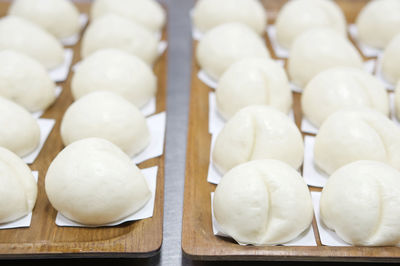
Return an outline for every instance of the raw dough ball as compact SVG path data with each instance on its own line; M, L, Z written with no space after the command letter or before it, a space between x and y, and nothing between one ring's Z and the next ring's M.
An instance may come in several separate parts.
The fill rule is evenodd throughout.
M40 63L32 58L18 52L10 50L0 51L0 96L2 96L16 102L32 112L44 110L54 102L55 98L55 84L51 79L46 70Z
M303 112L306 118L316 126L319 127L329 115L341 109L353 107L367 107L378 111L385 115L389 115L389 100L388 95L384 86L379 80L370 74L360 69L347 67L336 67L324 71L318 74L308 83L303 92L301 100Z
M215 217L222 230L240 243L258 245L281 244L294 239L310 226L313 216L313 208L309 191L301 175L287 164L276 160L258 160L245 163L235 167L226 174L218 185L214 194L213 208Z
M397 84L397 86L395 90L394 100L396 116L399 121L400 121L400 80Z
M275 23L277 39L280 45L287 49L289 49L296 38L304 32L313 28L325 27L330 28L338 32L344 37L346 37L346 19L341 9L334 1L328 0L294 0L286 3L279 12Z
M39 145L40 139L40 129L37 122L27 110L15 103L5 98L0 97L0 125L2 125L0 128L0 147L4 147L10 150L20 156L24 156L32 152Z
M27 20L14 16L7 16L0 19L0 50L11 49L18 51L32 57L37 60L48 69L51 69L56 67L63 63L64 59L64 51L62 46L58 40L47 32L35 24Z
M65 0L15 0L11 6L8 12L11 15L22 17L37 24L59 39L72 36L78 33L80 29L79 12L72 2Z
M215 27L207 32L200 41L197 47L196 54L197 61L202 69L213 78L217 80L225 71L232 64L242 59L252 57L261 58L266 59L270 57L264 42L250 27L240 23L227 23Z
M145 119L141 112L132 104L120 96L114 93L106 91L98 91L88 94L72 104L67 110L63 118L61 126L61 134L64 144L67 145L77 140L92 137L103 138L115 144L130 156L132 156L143 150L150 143L150 133Z
M110 14L110 13L122 16L127 18L145 27L149 30L154 32L162 30L166 20L166 15L164 10L161 6L157 1L149 0L95 0L92 5L91 12L91 18L96 19L106 14Z
M71 87L74 98L77 99L93 91L102 90L109 90L119 94L140 108L146 104L155 95L157 88L157 79L150 67L138 57L129 54L120 50L112 49L103 49L93 53L81 62L76 70L72 79Z
M400 1L396 0L376 0L368 3L360 12L356 20L356 24L358 32L358 37L361 42L376 48L383 48L390 42L392 38L400 32Z
M337 169L349 163L360 160L374 160L384 162L400 170L400 128L384 115L376 111L369 109L355 109L353 110L344 110L336 112L327 118L319 130L315 139L314 154L315 163L320 169L329 174L333 173Z
M345 38L340 34L333 30L325 28L327 29L311 29L300 35L293 44L290 50L290 56L288 62L288 71L293 83L303 88L315 75L324 70L337 66L346 66L359 68L363 68L363 62L359 53L349 40Z
M360 246L392 246L400 243L400 172L393 168L380 162L370 161L357 161L341 168L334 173L329 179L322 192L320 203L320 208L321 218L325 225L336 232L343 240L353 245Z
M126 18L112 14L108 14L94 21L90 24L82 38L81 55L85 58L95 51L106 48L114 48L123 50L139 57L149 64L153 64L158 56L158 42L156 36L151 32L142 26Z
M217 137L212 154L213 162L217 169L223 174L235 166L245 162L260 159L274 159L283 161L289 164L296 169L300 167L303 161L304 149L302 135L294 123L288 116L272 107L255 105L240 109L225 125Z
M399 81L400 81L400 48L399 50L400 44L400 34L397 34L392 40L386 47L381 61L382 66L381 64L382 73L385 79L390 82L390 83L395 84Z
M79 223L90 225L102 225L120 220L134 213L143 207L151 197L151 192L142 173L125 153L116 146L107 140L95 138L88 138L72 143L60 152L50 165L45 180L45 187L46 193L53 207L66 217Z
M197 29L204 33L218 25L231 22L239 22L245 24L261 35L265 33L267 22L267 15L265 10L261 3L257 0L198 0L193 11L193 23Z
M37 195L37 185L30 169L19 157L7 149L0 147L0 220L0 224L10 222L18 219L30 213L34 207Z
M216 98L218 110L225 119L229 119L239 110L244 107L255 104L262 104L272 106L283 112L288 113L292 104L292 95L287 77L284 69L278 64L272 60L267 59L248 58L239 61L231 65L220 78L216 91Z

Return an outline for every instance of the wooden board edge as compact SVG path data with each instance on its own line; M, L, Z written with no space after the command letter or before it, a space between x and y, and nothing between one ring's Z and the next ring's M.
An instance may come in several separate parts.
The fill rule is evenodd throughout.
M122 258L120 259L127 258L150 258L160 254L161 248L161 244L158 249L147 252L116 252L112 253L106 252L77 253L50 253L28 254L0 254L0 260L14 260L37 259L78 259L85 258L89 259L91 258L95 259L102 258L115 258L113 259Z

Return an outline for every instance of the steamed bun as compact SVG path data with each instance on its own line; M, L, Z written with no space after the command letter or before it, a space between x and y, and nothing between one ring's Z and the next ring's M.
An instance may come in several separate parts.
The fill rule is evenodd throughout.
M297 170L303 162L304 147L301 133L293 122L288 116L272 107L255 105L240 109L225 125L217 137L212 154L213 162L217 169L223 174L237 165L248 161L260 159L275 159L283 161L287 163Z
M95 0L92 5L91 10L91 18L96 19L106 14L110 14L110 13L122 16L127 18L145 27L149 30L153 32L160 31L163 27L165 23L166 19L166 15L164 10L158 2L153 0Z
M304 32L313 28L325 27L333 29L344 37L346 36L346 19L341 9L334 1L328 0L293 0L286 3L279 12L275 23L276 29L277 39L280 45L288 49L289 49L296 38Z
M24 156L32 152L39 145L40 139L40 129L37 122L27 110L15 103L0 96L0 126L0 147L6 148L20 156Z
M204 33L218 25L230 22L239 22L245 24L261 35L265 33L267 22L267 15L265 10L261 3L257 0L201 0L197 1L193 11L193 22L197 29Z
M55 98L55 84L51 79L46 69L38 62L32 58L18 52L10 50L0 51L0 96L2 96L16 102L32 112L44 110L54 102Z
M363 62L359 53L350 41L332 29L324 28L326 29L311 29L300 35L295 41L291 47L290 52L290 56L288 62L288 69L289 75L294 83L302 88L316 75L320 72L329 68L337 66L346 66L359 68L363 68Z
M240 243L258 245L282 244L295 238L310 226L313 216L313 208L309 191L301 175L287 164L276 160L258 160L245 163L235 167L226 174L218 185L214 194L213 208L215 217L223 232Z
M155 95L157 88L157 79L152 70L148 65L139 58L117 49L103 49L95 52L82 61L76 70L72 79L71 88L74 98L77 99L91 92L99 90L107 90L112 91L122 96L126 99L140 108L146 104Z
M144 27L126 18L111 14L107 14L92 22L88 27L82 38L81 55L84 58L88 57L89 55L98 50L106 48L113 48L122 50L137 56L149 64L153 64L158 56L158 42L155 35Z
M358 32L358 37L360 41L370 46L377 48L384 48L391 40L394 36L400 33L400 1L396 0L375 0L369 2L360 12L356 20L356 25Z
M379 112L369 109L356 109L352 110L345 110L336 112L327 118L319 130L315 139L314 152L314 156L315 164L322 170L328 174L332 174L337 169L349 163L359 160L373 160L380 161L400 170L400 128L388 118Z
M67 109L62 120L61 127L61 136L66 146L77 140L92 137L104 138L116 145L130 156L133 156L141 151L149 144L150 138L149 130L144 117L140 111L132 104L120 96L111 92L105 91L97 91L86 95L75 102Z
M262 104L272 106L283 112L288 113L292 104L292 95L287 77L285 71L282 67L272 60L266 59L248 58L236 62L229 67L220 78L216 91L216 98L218 111L225 119L229 119L239 110L244 107L255 104Z
M37 185L30 169L17 155L4 148L0 147L0 220L0 224L10 222L18 219L30 213L34 207L37 195Z
M399 50L400 44L400 34L398 34L392 39L385 49L383 55L381 62L381 67L382 73L385 79L390 82L390 83L395 84L399 81L400 81L400 48Z
M63 63L64 59L64 52L61 43L54 37L40 27L33 23L20 17L12 16L7 16L0 19L0 50L12 49L32 57L38 61L48 69L51 69L56 67Z
M37 24L59 39L71 36L78 33L80 29L79 12L72 2L67 0L15 0L10 7L8 14L22 17Z
M324 224L329 228L333 230L345 241L353 245L360 246L392 246L400 244L400 172L393 168L380 162L370 161L357 161L341 168L334 173L329 179L322 192L320 202L320 208L321 218Z
M227 23L215 27L207 32L199 42L196 51L196 58L198 63L203 70L214 79L218 80L221 75L235 62L245 58L253 57L266 59L270 57L267 49L261 37L255 33L252 29L245 25L240 23Z
M143 207L151 197L151 192L142 173L125 153L107 140L95 138L88 138L72 143L62 150L52 162L45 177L45 187L46 193L52 206L66 217L79 223L90 225L102 225L120 220L134 213Z
M384 86L377 78L366 72L357 68L343 67L335 67L319 73L308 83L303 92L301 100L303 113L308 120L318 127L321 125L328 116L338 110L351 107L367 107L378 111L385 115L389 115L389 100L388 95Z

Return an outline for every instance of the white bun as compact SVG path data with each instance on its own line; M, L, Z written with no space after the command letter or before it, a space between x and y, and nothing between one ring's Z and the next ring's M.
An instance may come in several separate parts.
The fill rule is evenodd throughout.
M107 14L92 22L86 30L82 38L81 56L85 58L95 51L106 48L113 48L122 50L137 56L149 64L154 63L158 56L158 42L155 35L144 27L126 18L111 14Z
M209 75L216 80L228 69L230 65L242 59L251 57L262 58L266 59L270 57L264 42L259 35L246 25L239 23L227 23L215 27L207 32L199 42L196 51L196 59L202 69Z
M72 104L65 113L61 125L61 136L66 146L78 140L90 137L94 137L103 138L115 144L130 156L132 156L140 152L149 144L150 138L149 130L145 119L141 112L132 104L120 96L111 92L105 91L98 91L88 94Z
M239 243L259 245L282 244L295 238L310 226L313 216L313 210L309 191L300 174L288 165L280 161L274 160L258 160L242 164L234 168L225 175L217 187L214 196L213 208L215 217L223 232L229 235Z
M0 224L10 222L22 217L31 212L35 205L37 194L37 184L28 166L16 155L7 149L0 147L0 168L1 172L0 177Z
M10 150L20 156L24 156L30 153L39 145L40 137L40 129L37 122L27 110L6 98L0 97L0 125L4 125L0 127L0 147L4 147Z
M109 14L114 14L122 16L131 20L145 27L152 32L156 32L162 30L166 20L166 15L164 10L160 4L156 1L152 0L145 0L147 1L139 0L95 0L92 5L90 13L92 19L96 19L104 15Z
M245 162L260 159L274 159L283 161L289 164L296 169L300 167L303 161L304 146L301 133L293 122L288 116L272 107L255 105L243 108L232 117L225 125L217 137L212 154L214 166L222 173L226 172L237 165Z
M225 119L229 119L239 110L244 107L255 104L266 105L272 106L283 112L288 113L292 104L292 94L289 86L289 82L284 69L273 60L256 58L248 58L236 62L229 67L220 78L216 90L216 98L218 110Z
M289 49L296 38L304 32L313 28L325 27L333 29L345 37L346 35L346 19L341 9L334 1L328 0L294 0L286 3L279 12L275 24L278 43L287 49Z
M327 118L319 130L315 140L314 153L315 164L326 173L331 174L337 169L349 163L359 160L374 160L384 162L400 170L400 128L384 115L376 111L369 109L357 109L355 110L345 110L336 112Z
M46 69L37 61L30 57L18 52L10 50L0 51L0 95L16 102L32 112L44 110L52 104L55 100L55 84L51 79Z
M12 3L8 12L11 15L22 17L35 23L40 26L59 39L72 36L78 33L80 29L79 12L71 1L63 0L17 0Z
M343 67L336 67L321 72L314 77L307 85L303 91L301 99L302 109L306 118L316 126L319 127L329 115L341 109L353 107L364 107L374 109L385 115L389 115L389 100L387 92L383 84L377 78L366 72L357 68Z
M89 138L74 142L59 153L49 167L45 180L46 193L52 206L70 220L89 225L102 225L120 220L134 213L144 206L151 196L150 190L142 173L125 153L116 146L107 140L95 138Z
M360 70L363 66L363 62L361 56L351 42L335 31L327 28L312 29L305 32L298 37L293 44L290 50L290 56L288 62L288 71L290 77L295 84L303 88L312 78L320 72L329 68L339 66L344 66L360 68Z
M386 47L384 51L383 56L381 62L382 66L381 64L382 73L385 79L390 82L390 83L395 84L399 81L400 81L400 48L399 50L400 44L400 34L399 34L394 37Z
M193 23L197 29L204 33L218 25L231 22L239 22L245 24L261 35L265 33L267 22L267 15L265 10L261 3L257 0L198 0L193 10Z
M74 98L77 99L91 92L99 90L108 90L116 93L122 96L126 99L140 108L146 104L155 95L157 88L157 79L150 67L138 57L129 54L120 50L112 49L103 49L95 52L82 61L76 70L72 79L71 88Z
M380 162L370 161L357 161L341 168L334 173L329 179L322 192L320 203L320 211L322 220L326 226L333 230L345 241L353 245L360 246L390 246L400 244L400 172L395 169Z
M400 33L400 1L396 0L376 0L374 1L370 1L360 12L356 20L356 24L358 33L358 37L361 42L376 48L384 48L391 40L394 36Z
M38 61L48 69L51 69L56 67L63 63L64 59L64 51L60 42L54 37L37 25L27 20L14 16L7 16L0 19L0 50L8 49L12 49L32 57Z

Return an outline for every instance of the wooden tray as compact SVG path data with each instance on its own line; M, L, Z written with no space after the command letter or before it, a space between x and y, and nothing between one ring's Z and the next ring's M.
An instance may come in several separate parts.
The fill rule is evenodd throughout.
M60 125L61 119L66 109L73 101L70 89L72 73L70 72L67 81L59 84L63 87L62 93L53 106L45 112L42 117L56 119L56 124L35 163L31 165L31 169L39 171L38 190L38 197L33 213L31 226L27 228L0 230L0 258L39 258L62 257L149 257L155 255L160 249L162 242L164 183L164 155L138 164L139 168L145 168L158 165L158 171L155 203L153 217L138 221L125 223L120 226L96 228L84 228L58 227L55 223L56 211L49 202L44 190L44 179L48 168L51 162L64 147L60 135ZM153 67L158 79L158 91L156 97L157 113L166 110L167 59L167 53L164 53ZM73 47L74 53L73 64L79 60L80 42ZM8 3L0 3L0 15L4 17L8 8ZM88 13L90 4L76 4L81 12ZM163 40L167 37L166 30L163 31Z
M312 224L317 244L316 247L297 246L293 247L281 246L267 246L263 247L247 246L241 246L232 240L219 237L213 235L211 223L211 210L210 193L215 190L216 186L207 182L207 176L209 161L211 136L208 132L208 95L211 90L197 78L198 67L193 56L192 65L192 75L188 137L186 167L186 174L184 198L182 242L182 249L185 255L194 260L279 260L286 261L290 260L317 261L395 261L400 262L400 249L395 247L331 247L321 245L315 217ZM355 0L351 1L341 0L338 3L345 12L349 23L353 22L360 9L365 5L366 0ZM271 1L263 0L269 14L269 24L273 23L279 9L287 1L279 0ZM297 126L300 127L302 117L299 93L293 93L295 118ZM267 40L268 48L273 56L269 40ZM320 191L320 188L310 188L309 190ZM193 51L195 51L196 43L193 44Z

